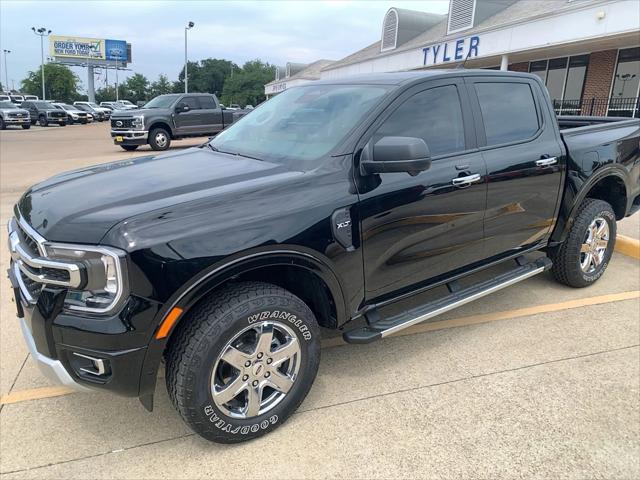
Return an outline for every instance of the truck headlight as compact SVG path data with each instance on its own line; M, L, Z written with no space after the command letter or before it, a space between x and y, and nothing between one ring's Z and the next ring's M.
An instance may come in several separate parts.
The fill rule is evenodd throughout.
M79 245L47 244L46 249L48 258L63 260L69 260L84 266L85 280L81 289L69 289L65 301L65 307L70 310L97 313L106 313L116 308L125 297L125 292L128 288L126 271L125 252L109 247L98 247Z
M133 129L134 128L139 129L143 129L144 127L144 117L142 116L134 116L132 122Z

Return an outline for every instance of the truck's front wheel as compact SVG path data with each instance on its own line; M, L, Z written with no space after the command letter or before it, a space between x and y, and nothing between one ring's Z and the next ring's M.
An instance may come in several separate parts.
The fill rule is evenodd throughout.
M585 287L591 285L602 276L608 265L614 249L616 237L616 218L612 208L606 201L586 198L580 206L578 213L565 241L550 255L553 261L553 274L559 282L572 287Z
M196 433L209 440L222 443L235 443L258 437L278 427L295 411L307 394L316 376L320 354L320 332L313 313L300 299L282 288L267 283L249 282L230 286L203 301L185 318L172 338L166 355L167 367L166 379L168 391L174 405L185 421Z
M153 150L158 151L166 150L169 148L171 140L170 135L164 128L155 128L150 131L149 138L149 144Z

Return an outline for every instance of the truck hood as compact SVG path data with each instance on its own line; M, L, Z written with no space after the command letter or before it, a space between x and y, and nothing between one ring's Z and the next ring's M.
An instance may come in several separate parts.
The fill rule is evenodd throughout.
M175 153L145 157L94 166L61 174L33 186L22 196L17 207L26 221L48 241L97 244L114 225L134 216L189 202L194 202L206 198L237 194L238 190L252 188L252 185L285 180L287 176L299 176L301 172L289 172L282 165L214 152L205 147L188 149Z
M0 108L0 112L4 113L2 114L15 113L20 113L24 115L28 115L30 113L25 109L17 108L19 109L11 108Z

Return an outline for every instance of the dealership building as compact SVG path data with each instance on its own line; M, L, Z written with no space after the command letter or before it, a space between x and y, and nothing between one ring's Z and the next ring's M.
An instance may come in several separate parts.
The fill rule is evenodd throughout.
M275 80L265 85L265 95L271 96L297 85L320 79L338 79L359 74L457 67L508 70L533 73L539 76L546 85L557 113L565 115L600 115L640 117L640 2L636 0L450 0L448 15L442 15L390 7L382 20L380 37L372 44L337 61L319 60L308 65L292 64L277 70Z

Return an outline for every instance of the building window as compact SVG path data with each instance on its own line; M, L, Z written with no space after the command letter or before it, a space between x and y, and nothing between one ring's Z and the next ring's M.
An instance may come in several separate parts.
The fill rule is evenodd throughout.
M640 94L640 47L624 49L619 51L616 71L614 76L608 112L610 116L640 117L640 112L638 103Z
M539 76L547 88L557 114L571 114L576 115L581 113L581 100L587 69L589 62L589 54L570 57L563 57L540 61L530 62L529 67L529 72Z

